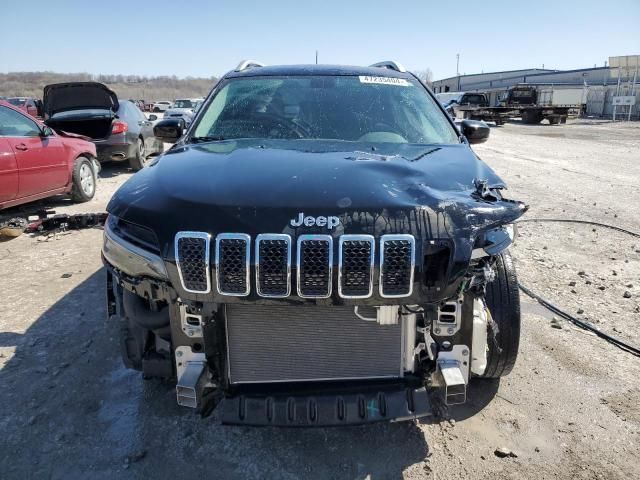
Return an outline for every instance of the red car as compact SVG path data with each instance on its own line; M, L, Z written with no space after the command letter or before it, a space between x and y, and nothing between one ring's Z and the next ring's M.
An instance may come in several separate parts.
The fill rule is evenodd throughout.
M97 173L100 167L96 159L96 146L80 136L60 132L56 132L7 102L0 100L0 210L6 208L59 194L70 193L74 201L83 202L91 200L95 193Z

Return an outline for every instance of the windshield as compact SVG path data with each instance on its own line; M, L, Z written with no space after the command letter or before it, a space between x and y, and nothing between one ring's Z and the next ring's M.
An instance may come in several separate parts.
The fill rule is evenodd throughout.
M20 98L9 98L7 101L11 104L15 106L21 106L25 104L26 103L26 99Z
M176 100L176 101L173 106L173 108L195 108L195 103L189 100Z
M514 89L511 91L513 97L529 97L532 95L532 91L528 89Z
M351 76L293 76L281 77L269 76L230 79L217 93L206 109L192 135L192 139L211 140L250 138L273 139L317 139L362 142L433 144L459 143L456 131L421 84L414 80L385 77Z

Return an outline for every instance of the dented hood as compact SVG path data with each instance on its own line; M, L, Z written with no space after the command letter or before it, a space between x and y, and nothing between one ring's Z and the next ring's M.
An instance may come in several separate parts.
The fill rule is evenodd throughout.
M290 220L302 212L306 215L338 216L341 220L339 233L366 233L373 234L411 232L423 237L471 237L478 231L513 221L524 212L525 205L488 194L505 187L504 182L464 144L436 146L387 145L373 150L371 146L349 142L273 141L258 143L254 141L226 141L200 145L176 146L149 167L137 173L116 192L108 206L108 211L124 219L154 229L163 240L170 242L177 230L191 230L216 232L271 233L292 233ZM305 228L304 233L327 233L326 228ZM485 192L477 187L481 179Z
M43 96L43 107L46 118L49 118L57 113L73 110L94 109L102 109L117 112L119 105L117 95L105 85L97 82L70 82L66 83L52 84L44 87Z

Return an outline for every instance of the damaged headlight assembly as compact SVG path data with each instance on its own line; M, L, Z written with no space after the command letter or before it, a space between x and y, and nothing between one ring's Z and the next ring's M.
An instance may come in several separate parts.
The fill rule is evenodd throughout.
M507 224L495 229L490 230L483 235L476 244L477 245L472 252L472 259L481 258L487 256L494 256L499 254L510 246L514 241L517 234L517 230L515 224Z
M160 256L146 250L117 234L114 227L117 220L111 215L105 224L103 248L102 251L104 258L114 267L129 275L136 277L151 277L166 280L168 276L163 260Z

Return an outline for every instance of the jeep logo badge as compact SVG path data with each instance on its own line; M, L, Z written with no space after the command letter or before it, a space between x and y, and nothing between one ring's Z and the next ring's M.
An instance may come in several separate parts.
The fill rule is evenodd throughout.
M298 217L290 220L290 226L295 227L305 226L310 227L316 225L320 227L326 227L331 230L340 224L340 219L336 216L328 216L330 217L320 216L316 217L310 216L305 217L303 212L298 213Z

